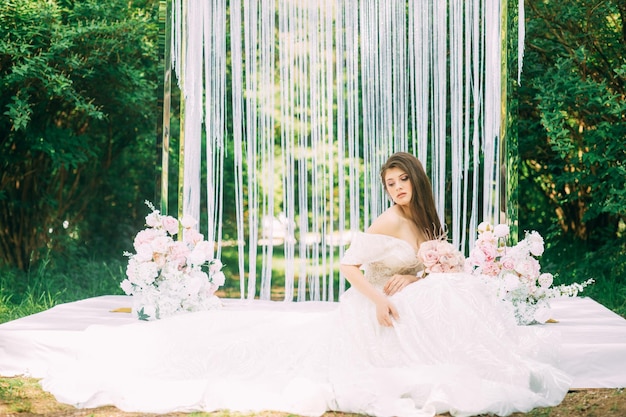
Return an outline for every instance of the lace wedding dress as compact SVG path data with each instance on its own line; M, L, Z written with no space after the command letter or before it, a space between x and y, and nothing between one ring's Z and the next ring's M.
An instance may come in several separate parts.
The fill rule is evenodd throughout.
M151 322L143 322L119 327L93 326L85 331L71 363L57 364L41 384L61 401L80 407L93 407L112 404L123 410L161 413L179 411L230 409L236 411L276 410L308 416L318 416L329 410L384 416L430 416L444 412L462 416L490 413L501 415L559 404L568 390L570 378L556 367L558 355L545 328L540 326L521 327L516 325L509 311L496 300L487 286L468 274L432 274L391 297L400 315L392 328L382 327L377 323L374 304L354 289L347 290L339 303L323 303L329 307L308 309L305 303L277 303L278 309L263 304L187 314ZM372 285L382 288L387 278L396 273L415 274L421 267L409 243L388 236L359 233L346 253L343 262L363 266Z

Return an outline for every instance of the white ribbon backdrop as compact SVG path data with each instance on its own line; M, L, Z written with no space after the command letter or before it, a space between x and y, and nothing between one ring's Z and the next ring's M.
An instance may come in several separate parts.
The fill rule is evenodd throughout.
M241 297L270 299L274 250L284 251L285 300L334 300L346 288L336 266L352 231L362 230L389 205L379 179L379 168L391 153L402 150L414 153L428 167L440 215L449 227L449 235L456 246L466 250L475 236L477 224L483 220L499 221L502 102L503 0L408 0L172 0L172 61L184 99L181 128L184 133L184 180L182 205L184 213L200 218L202 187L206 187L207 224L199 226L220 253L224 206L235 206ZM233 169L235 182L233 190L224 187L224 172ZM234 149L234 167L224 164L227 149ZM257 277L257 251L261 251L261 274ZM523 30L519 31L519 51L523 50ZM523 17L523 1L518 14Z

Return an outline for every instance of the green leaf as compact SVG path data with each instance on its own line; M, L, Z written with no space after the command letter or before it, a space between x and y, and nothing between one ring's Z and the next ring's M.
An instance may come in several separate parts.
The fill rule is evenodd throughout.
M144 312L144 308L142 306L142 308L138 310L138 319L144 321L148 321L150 318L150 316Z

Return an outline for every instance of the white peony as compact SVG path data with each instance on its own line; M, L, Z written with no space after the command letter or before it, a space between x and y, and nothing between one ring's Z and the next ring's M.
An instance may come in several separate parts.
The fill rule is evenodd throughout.
M481 222L477 227L478 232L481 233L492 230L492 225L488 222Z
M151 228L156 228L160 226L160 213L158 210L154 210L154 211L147 215L145 219L146 223L147 226Z
M530 253L534 256L541 256L544 251L544 243L543 239L539 233L534 231L526 235L526 240L528 241Z
M212 275L212 277L211 281L218 286L220 286L224 284L225 282L225 276L223 272L219 271Z
M223 266L222 262L218 259L215 259L211 261L209 268L210 273L215 273L221 270Z
M543 288L549 288L553 283L553 275L550 273L543 273L539 276L538 281L539 285Z
M181 225L182 223L183 228L188 229L192 228L193 227L197 224L197 222L193 217L188 214L186 214L180 219Z
M496 238L502 238L507 236L510 232L509 226L505 224L499 224L495 227L493 232Z

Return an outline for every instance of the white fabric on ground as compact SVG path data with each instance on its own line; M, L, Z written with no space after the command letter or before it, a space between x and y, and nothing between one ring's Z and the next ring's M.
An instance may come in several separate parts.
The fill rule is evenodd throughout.
M377 415L424 416L446 411L458 416L490 412L503 415L532 408L558 404L568 388L622 387L626 385L626 321L587 297L553 301L554 324L516 327L499 318L500 310L476 282L464 274L439 274L417 282L391 298L401 314L394 328L381 328L376 321L372 303L356 291L348 290L340 303L314 302L291 303L253 300L225 300L221 310L187 314L154 322L139 322L126 313L115 313L110 310L132 305L129 296L104 296L62 305L34 315L0 325L0 375L28 375L43 379L41 384L59 400L82 408L112 404L125 411L160 412L229 409L237 411L278 410L316 417L328 409ZM383 285L376 278L387 267L408 268L413 249L405 242L378 236L376 245L360 246L371 250L363 256L378 260L376 247L393 254L367 270L375 285ZM348 250L345 260L359 262L362 255ZM560 348L550 343L555 334L559 336Z

